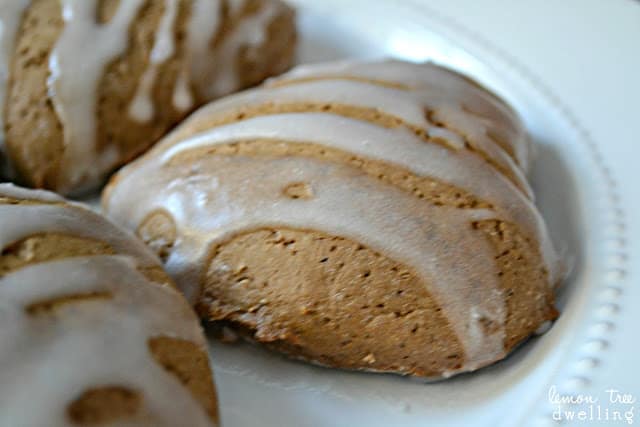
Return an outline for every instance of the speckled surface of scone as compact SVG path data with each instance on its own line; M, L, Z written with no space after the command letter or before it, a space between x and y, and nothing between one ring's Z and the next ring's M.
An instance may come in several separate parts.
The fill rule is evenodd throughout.
M103 205L109 216L135 232L162 257L168 271L203 318L237 329L241 334L291 356L334 367L390 372L437 378L474 370L501 359L543 324L555 318L554 286L562 277L555 252L525 176L530 163L529 140L516 114L503 102L471 80L431 64L383 61L368 63L346 62L300 67L255 89L219 100L200 109L148 153L116 175L103 194Z
M0 37L0 121L3 129L4 152L10 171L17 180L32 187L52 189L64 193L76 193L95 187L115 168L135 158L196 107L212 99L258 83L267 77L283 72L291 64L296 39L293 11L278 0L128 0L9 0L0 12L3 31Z
M7 184L0 184L0 353L0 426L171 426L184 425L210 427L218 425L217 401L204 338L198 319L152 253L137 239L81 205L70 203L52 193L24 189Z

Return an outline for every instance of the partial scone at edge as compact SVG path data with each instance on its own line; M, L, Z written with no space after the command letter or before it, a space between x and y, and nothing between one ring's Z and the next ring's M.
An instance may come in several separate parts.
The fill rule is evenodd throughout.
M12 0L16 5L15 16L9 15L10 8L0 14L0 19L20 21L13 34L14 46L3 60L10 64L8 81L0 81L1 95L6 92L6 99L0 99L5 107L0 121L4 129L7 161L17 175L13 178L31 187L52 189L62 193L79 193L96 187L114 169L139 155L196 107L214 98L258 83L265 78L282 72L290 66L296 43L294 12L278 0L249 0L232 3L226 0L133 0L126 2L115 0L90 0L66 6L74 11L68 21L62 20L60 3L55 0ZM97 22L84 26L95 12ZM82 41L87 39L94 40L90 46Z
M527 159L520 144L526 144L516 118L492 95L483 96L477 85L428 65L391 62L326 65L339 71L311 67L302 81L297 70L263 87L210 104L193 115L148 154L116 175L102 197L105 210L118 222L135 231L164 259L166 266L203 318L233 327L253 339L292 356L334 367L386 371L437 378L476 369L499 360L546 322L555 318L553 287L561 277L546 228L526 189L515 185L511 177L523 172L515 159ZM510 138L499 143L484 136L487 129ZM498 160L514 172L509 175L495 165ZM410 112L427 109L426 121ZM369 113L376 105L380 114ZM362 97L344 97L358 92Z
M2 321L0 331L0 407L4 420L17 425L67 425L71 426L110 425L171 426L187 422L192 426L218 426L217 401L204 338L197 318L153 255L136 239L82 206L70 203L52 193L27 190L0 183L0 289Z

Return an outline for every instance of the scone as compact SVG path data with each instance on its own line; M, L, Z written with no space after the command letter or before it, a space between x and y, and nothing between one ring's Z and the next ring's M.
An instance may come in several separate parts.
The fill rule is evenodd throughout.
M5 0L0 9L0 129L4 129L6 169L11 178L31 187L46 188L65 194L82 192L94 188L105 179L109 172L140 154L195 108L217 97L260 82L266 77L283 72L292 62L296 36L293 10L278 0Z
M24 189L0 183L0 369L0 426L162 426L173 427L182 425L210 427L218 425L217 401L203 335L198 319L152 253L136 238L80 205L67 202L53 193Z
M480 368L500 359L555 315L554 286L560 279L558 260L524 174L529 164L529 140L516 114L495 96L465 77L431 64L385 61L368 63L338 63L301 67L256 89L214 102L200 109L148 153L116 174L103 194L104 209L117 222L134 231L165 260L165 267L203 318L237 329L241 334L291 356L327 366L398 373L437 378Z

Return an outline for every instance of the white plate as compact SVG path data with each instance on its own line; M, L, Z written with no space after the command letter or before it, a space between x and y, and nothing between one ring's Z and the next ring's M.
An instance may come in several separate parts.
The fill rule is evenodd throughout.
M636 42L640 42L640 9L633 2L609 2L611 21L603 22L597 37L589 33L585 19L601 18L597 3L570 1L560 9L532 8L533 0L516 5L495 1L482 2L482 9L473 1L444 2L392 1L297 0L302 36L300 61L308 62L340 58L393 56L413 60L430 59L471 75L506 98L521 114L538 145L538 157L532 175L538 202L558 247L564 249L575 268L558 298L562 315L547 335L530 340L506 360L479 372L432 384L396 376L335 371L292 361L247 344L225 345L212 340L212 353L224 426L314 426L383 426L554 425L558 407L547 399L551 385L563 396L580 394L598 399L588 424L627 424L613 419L613 411L640 411L639 404L610 403L607 388L640 396L640 374L628 352L636 348L634 325L640 325L640 316L627 308L640 305L640 293L629 286L633 279L629 268L634 259L629 245L633 231L625 222L640 210L631 204L631 194L621 194L628 186L618 184L613 175L627 176L631 162L618 161L615 168L605 160L629 135L618 129L618 140L597 140L572 111L586 100L575 95L561 97L549 88L566 82L571 89L578 79L588 88L597 77L587 69L573 76L562 74L561 64L572 64L592 53L585 47L610 33L612 41L625 17L637 16ZM557 53L553 30L543 25L565 25L570 43L585 41L581 51ZM611 109L582 109L584 118L597 111L600 121L620 122ZM552 80L544 81L525 62L534 62ZM546 48L550 63L559 67L557 77L544 66ZM537 55L532 58L520 51L529 42ZM588 410L589 405L563 405L562 410ZM586 101L602 105L613 101L594 98ZM631 82L630 91L640 92L640 84ZM638 56L625 64L640 66ZM499 48L491 40L503 36ZM617 75L615 66L605 78ZM474 22L484 32L473 32ZM617 66L625 69L624 57ZM577 8L583 15L573 16ZM520 63L516 57L528 58Z

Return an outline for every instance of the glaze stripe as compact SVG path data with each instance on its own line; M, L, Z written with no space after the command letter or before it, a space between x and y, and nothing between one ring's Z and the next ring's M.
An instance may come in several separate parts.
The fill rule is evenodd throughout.
M62 16L66 24L49 57L50 76L47 81L48 92L57 115L63 126L65 150L61 167L65 172L66 182L59 183L63 192L83 181L95 181L112 164L117 161L118 155L116 147L112 145L99 155L96 151L96 118L98 85L107 65L125 51L128 45L128 29L144 2L143 0L131 0L121 2L113 18L105 24L98 24L96 20L98 0L62 0Z
M315 81L293 87L287 86L270 89L264 88L235 95L209 105L197 113L196 117L206 117L206 128L217 125L215 118L220 117L221 123L260 115L268 115L277 112L292 112L308 110L322 110L327 105L332 105L361 108L407 127L424 136L425 140L432 143L442 141L453 149L473 151L511 179L529 198L533 198L533 193L522 170L503 148L486 135L488 131L495 131L495 127L485 124L486 120L475 117L469 121L469 115L456 108L443 96L422 92L411 92L371 85L357 81ZM446 138L440 138L436 141L429 139L429 133L447 132ZM432 117L453 128L460 127L460 132L433 123ZM476 125L458 125L472 122ZM336 109L335 114L345 114Z
M162 16L155 34L154 44L148 59L149 63L141 77L135 94L129 106L129 117L139 122L148 122L155 116L154 103L152 97L152 92L158 75L159 67L173 56L177 50L175 36L177 17L178 19L179 5L178 0L164 0L164 6L165 10Z
M291 85L302 82L325 79L364 79L372 82L381 81L391 85L400 85L410 90L438 91L462 102L468 102L478 109L478 113L506 126L512 127L514 135L503 142L511 146L518 163L525 171L529 168L531 160L531 143L516 113L500 99L480 86L476 82L450 70L429 63L419 64L396 60L372 62L339 61L321 64L302 65L281 76L270 79L265 86Z

